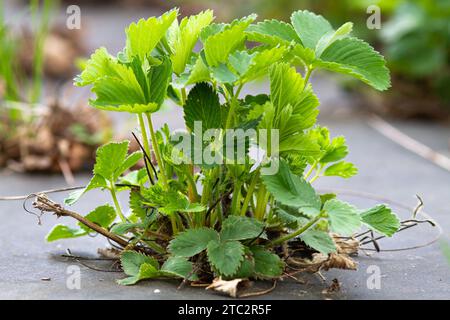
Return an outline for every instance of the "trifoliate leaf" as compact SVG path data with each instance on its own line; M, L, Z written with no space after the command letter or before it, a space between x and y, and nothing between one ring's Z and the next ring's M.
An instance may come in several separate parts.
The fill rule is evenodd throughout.
M262 175L262 179L269 192L274 196L275 200L283 204L290 206L301 208L302 210L306 210L310 213L312 212L319 213L321 206L321 202L320 198L316 193L312 186L301 177L293 174L290 170L286 162L281 160L279 163L279 171L274 175Z
M82 72L79 76L75 78L74 84L77 86L83 86L87 85L92 84L102 77L113 76L120 77L118 68L119 65L116 59L109 54L106 48L102 47L95 51L87 62Z
M400 222L397 216L392 212L390 208L385 205L378 205L361 213L362 222L366 225L371 229L379 233L389 237L390 237L396 233L400 227Z
M142 19L135 23L130 24L126 31L127 40L126 43L126 55L130 61L134 56L138 56L142 62L147 57L165 35L167 30L172 25L178 14L178 9L174 9L165 13L159 17L150 17L148 20Z
M291 17L291 22L304 47L315 49L319 41L324 35L333 30L332 26L326 19L319 15L313 13L306 10L294 12Z
M358 169L353 164L349 162L342 161L337 163L336 163L326 168L324 172L325 177L326 176L339 176L346 179L354 176L358 173Z
M327 254L331 253L336 252L336 247L333 240L327 232L311 229L309 229L300 235L301 240L307 245L312 248L320 252L320 253Z
M274 278L279 276L282 274L284 267L283 263L279 256L268 251L260 246L255 246L250 248L251 252L252 251L255 264L255 274L260 278Z
M330 230L343 236L350 236L360 228L361 224L361 218L359 214L357 209L353 206L345 202L335 199L331 199L324 204L323 209L328 215L328 219L330 224Z
M221 240L243 240L255 238L262 235L264 228L264 224L256 219L240 216L230 216L225 220L223 221L222 228L220 235Z
M191 131L194 131L194 121L201 121L203 132L209 129L214 129L221 128L222 121L221 116L220 103L218 95L212 87L206 83L199 83L190 91L184 108L184 117L186 125Z
M177 256L186 257L190 257L195 255L205 250L207 246L210 241L218 239L218 235L216 231L212 229L206 228L201 228L197 229L190 229L184 232L179 234L170 242L169 246L169 250L173 255Z
M76 228L71 228L67 226L60 224L58 224L47 234L46 239L47 242L51 242L62 239L74 238L83 236L87 234L88 233L84 230Z
M242 262L244 258L244 246L238 241L222 241L214 240L209 242L207 249L208 260L215 270L221 275L230 276L236 273Z
M327 48L322 54L319 60L316 61L316 66L355 77L378 90L382 91L390 88L390 80L389 71L386 67L384 58L367 43L359 39L351 37L347 37L336 41Z
M193 49L203 28L209 25L213 19L213 10L207 10L199 13L199 14L192 16L183 18L178 26L169 29L168 41L172 51L171 58L174 72L179 76L185 69L186 65L190 59Z
M146 264L151 265L156 271L159 267L159 264L157 260L153 258L138 252L134 251L127 251L122 251L120 262L121 260L121 265L123 269L124 273L130 276L135 276L139 274L140 269L141 265Z
M107 205L100 206L95 209L85 216L86 219L100 226L100 227L107 228L113 223L117 216L115 208L107 204ZM94 230L92 230L83 224L79 222L78 224L80 228L88 232L92 232Z

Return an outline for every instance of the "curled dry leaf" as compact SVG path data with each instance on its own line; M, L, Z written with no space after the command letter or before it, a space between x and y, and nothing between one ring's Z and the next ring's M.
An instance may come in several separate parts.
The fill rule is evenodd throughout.
M353 238L343 238L339 236L336 234L332 234L333 241L334 241L336 246L338 254L354 255L358 254L358 250L360 244L358 240Z
M98 251L98 254L105 258L112 259L120 259L120 255L122 251L115 248L98 248L97 253Z
M326 261L322 264L321 269L326 270L328 270L334 268L341 269L356 270L357 268L357 263L353 260L347 255L343 254L339 254L331 253Z
M230 296L234 298L238 297L238 290L249 286L250 282L248 279L234 279L229 281L227 280L223 280L220 276L219 278L215 278L212 283L207 287L206 288L207 290L211 289L218 292L223 293Z

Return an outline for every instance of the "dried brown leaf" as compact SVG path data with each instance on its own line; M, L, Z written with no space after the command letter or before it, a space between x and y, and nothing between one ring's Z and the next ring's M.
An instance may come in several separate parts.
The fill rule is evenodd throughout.
M218 292L223 293L230 296L234 298L238 297L238 290L249 285L250 281L247 279L243 279L223 280L220 276L219 278L215 278L211 284L207 287L206 288L207 290L211 289Z

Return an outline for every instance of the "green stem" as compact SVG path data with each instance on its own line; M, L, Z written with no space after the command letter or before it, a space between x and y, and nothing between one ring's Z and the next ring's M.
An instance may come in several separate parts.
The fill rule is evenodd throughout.
M238 103L238 98L241 91L243 87L243 84L241 83L238 88L236 92L232 97L230 104L230 108L228 112L225 129L229 129L231 126L235 110L236 107ZM224 87L224 91L227 92L228 92L225 86Z
M111 183L109 188L115 207L116 211L123 223L127 221L122 211L116 195L116 191L115 187L113 183Z
M168 189L168 179L167 179L164 166L160 152L159 147L154 129L150 113L146 113L146 115L149 126L153 149L155 153L156 158L160 172L160 176L162 181L163 186L167 191Z
M317 166L318 162L316 160L311 166L307 173L305 175L304 173L304 178L305 180L311 175L313 171Z
M259 174L260 170L259 167L255 172L247 191L247 194L244 200L241 210L240 215L243 216L245 215L249 204L253 196L254 191L259 178Z
M231 214L236 215L238 214L239 210L239 205L241 197L241 192L242 182L238 181L237 181L234 186L234 188L231 206Z
M274 240L270 242L267 246L274 246L285 242L289 240L298 236L309 229L310 228L322 218L323 218L323 214L318 215L312 219L306 224L294 232L290 234L288 234L284 236Z
M147 131L142 114L138 114L138 119L141 131L141 135L142 135L144 149L148 156L151 158L151 154L150 149L148 136ZM153 180L155 180L154 174L152 170L149 170L150 178ZM148 161L145 157L144 160L145 161L148 163Z
M258 220L263 220L263 219L267 204L267 192L264 185L262 183L258 191L256 203L255 218Z
M313 68L310 66L307 67L307 73L306 71L304 86L303 90L305 89L308 84L310 78L313 71Z

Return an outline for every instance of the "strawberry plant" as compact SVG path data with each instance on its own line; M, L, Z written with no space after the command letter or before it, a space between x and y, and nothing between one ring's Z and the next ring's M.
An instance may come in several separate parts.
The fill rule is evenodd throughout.
M335 30L324 17L305 11L293 12L290 24L276 20L255 21L256 16L252 15L226 23L214 23L213 12L209 10L178 20L178 11L174 9L162 15L133 23L126 30L126 44L124 50L113 57L104 47L95 51L75 81L76 86L90 86L95 96L89 103L97 109L136 114L142 151L128 153L129 141L111 142L98 149L92 178L85 188L71 194L65 201L68 206L76 203L89 190L101 189L110 193L113 205L102 205L83 217L54 204L47 197L39 196L34 206L58 215L75 217L80 223L77 228L57 224L47 237L48 241L77 237L96 231L109 238L121 247L121 265L128 278L118 281L126 285L150 278L181 278L187 281L209 281L216 276L224 279L247 278L272 279L282 276L284 269L296 255L294 248L302 247L304 251L322 257L321 263L333 268L332 257L350 261L341 243L364 227L385 236L392 236L399 228L400 222L388 206L382 205L367 209L359 209L337 198L335 194L320 194L312 187L317 179L329 176L349 178L357 173L356 167L345 160L348 150L344 136L331 137L329 130L317 124L319 102L309 81L314 71L321 69L352 76L378 90L386 90L391 84L384 58L365 42L351 36L352 24L348 22ZM152 119L167 98L182 108L186 126L185 130L171 131L167 124L157 131ZM270 91L256 95L241 95L243 87L263 77L270 81ZM118 192L129 192L129 210L125 210L117 199ZM145 166L135 168L141 159Z

